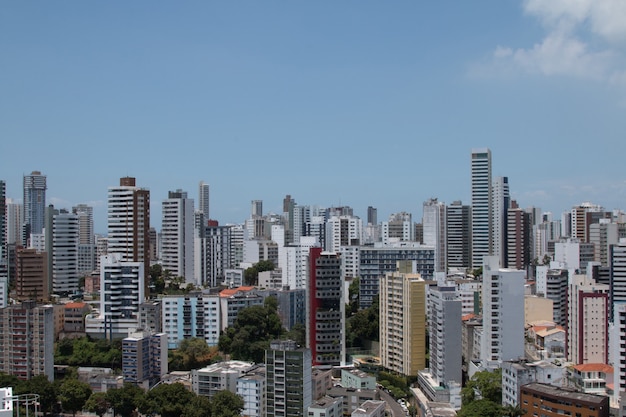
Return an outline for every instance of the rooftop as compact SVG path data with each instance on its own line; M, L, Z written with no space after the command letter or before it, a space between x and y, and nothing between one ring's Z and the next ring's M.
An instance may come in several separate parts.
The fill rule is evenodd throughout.
M573 401L590 403L595 404L601 404L606 401L608 404L608 397L580 392L570 389L539 383L531 383L521 387L521 391L528 391L563 399L569 399Z
M593 372L612 373L614 372L613 367L609 365L601 363L588 363L586 364L580 364L573 366L573 370L574 369L580 372Z

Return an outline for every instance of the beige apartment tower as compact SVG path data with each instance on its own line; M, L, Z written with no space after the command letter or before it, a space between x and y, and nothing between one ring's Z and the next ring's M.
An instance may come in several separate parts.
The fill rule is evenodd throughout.
M425 290L426 284L419 274L415 273L399 272L408 270L405 262L399 262L398 271L386 274L380 281L380 353L382 366L403 375L417 375L418 371L425 368L425 362L426 348L425 344L426 334L426 321L425 312L426 294Z

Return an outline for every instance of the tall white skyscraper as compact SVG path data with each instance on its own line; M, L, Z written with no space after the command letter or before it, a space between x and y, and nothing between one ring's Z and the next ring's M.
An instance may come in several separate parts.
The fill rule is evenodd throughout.
M85 204L78 204L77 206L73 207L72 211L76 214L78 218L79 230L79 244L95 244L94 224L93 213L93 207Z
M33 171L30 175L24 175L23 180L23 220L25 225L28 229L28 233L38 234L42 233L44 226L45 219L46 193L47 186L46 181L46 176L37 171Z
M401 212L392 214L389 216L389 220L381 223L381 239L383 243L388 244L393 240L408 241L415 241L414 227L411 214L406 212Z
M472 149L471 158L471 196L472 214L471 218L472 230L472 268L478 268L482 266L483 261L483 257L490 255L491 249L491 222L492 216L491 175L491 151L487 148L479 148L477 149Z
M462 307L462 302L456 291L456 287L439 287L430 290L429 309L430 358L429 362L430 372L438 385L448 387L451 381L461 384L462 380Z
M525 275L524 271L500 268L499 257L493 256L484 256L483 271L482 300L483 304L483 331L481 343L481 360L483 368L492 369L499 367L502 361L517 360L524 357L524 293Z
M259 217L263 216L263 201L261 200L252 200L251 203L251 216L254 217L258 216Z
M491 211L492 215L491 226L491 255L500 257L500 264L504 267L508 267L508 261L507 228L508 224L507 217L507 212L510 207L510 195L508 177L496 177L492 183L491 201L492 203Z
M422 220L423 234L423 243L429 246L433 246L435 249L434 253L435 257L435 272L446 272L447 258L447 237L446 207L444 203L439 201L434 197L424 202L423 207L423 216Z
M150 194L149 190L137 187L135 177L124 177L120 179L120 185L115 187L108 187L108 254L117 253L121 255L121 261L130 262L145 262L147 267L141 270L145 273L144 279L147 283L147 274L149 270L150 248L149 232L150 226Z
M325 245L328 252L340 252L340 248L343 246L359 245L362 240L363 230L362 220L358 216L344 215L339 216L333 216L329 218L326 224Z
M119 335L128 335L128 330L136 330L139 320L139 306L145 299L144 262L124 262L120 253L101 256L100 278L101 282L100 293L100 306L101 316L104 322L104 329L106 337L119 337Z
M180 276L185 277L186 282L195 284L194 273L194 200L188 198L187 193L181 190L169 191L168 198L162 202L162 223L161 238L162 264L163 268L168 270L175 276Z
M620 238L618 245L611 245L609 251L610 273L610 299L611 307L613 310L615 303L621 303L626 304L626 239Z
M6 244L24 245L22 238L22 232L21 228L23 223L23 205L9 198L6 201Z
M93 207L84 204L80 204L72 208L73 213L77 215L78 221L79 238L78 251L78 255L79 263L78 267L79 273L88 273L96 269L97 261L97 255L94 230Z
M205 221L210 219L210 215L209 211L210 205L210 195L209 193L210 189L209 185L202 180L199 184L198 204L199 204L198 210L202 212L204 216Z

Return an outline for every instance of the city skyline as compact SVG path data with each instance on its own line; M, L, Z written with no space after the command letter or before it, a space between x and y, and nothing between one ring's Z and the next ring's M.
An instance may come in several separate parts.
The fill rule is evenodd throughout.
M106 192L122 176L132 176L151 192L152 226L159 228L160 207L169 190L184 189L198 203L197 188L200 180L210 185L211 217L224 223L240 223L248 217L250 200L263 200L265 212L282 212L282 199L289 193L299 205L350 205L363 220L369 206L377 207L379 221L404 210L420 221L423 202L434 196L447 204L457 200L470 204L470 170L468 159L472 148L490 148L493 156L493 177L508 176L511 196L521 207L538 206L557 215L586 200L610 209L626 207L626 181L619 169L626 146L624 109L626 105L626 9L617 0L606 2L607 14L591 0L575 4L531 1L505 3L485 0L482 7L458 2L453 13L443 4L382 5L371 2L298 4L255 3L225 4L85 4L74 2L33 5L11 2L0 16L0 47L3 51L0 110L2 168L0 178L7 181L7 198L22 199L22 176L36 170L47 176L47 204L69 209L82 202L94 206L95 232L106 233Z

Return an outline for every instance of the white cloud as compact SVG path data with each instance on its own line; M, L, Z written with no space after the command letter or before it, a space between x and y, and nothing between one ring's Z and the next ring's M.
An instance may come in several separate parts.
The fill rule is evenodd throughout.
M493 52L491 63L479 69L484 73L514 74L519 72L547 76L567 76L585 79L591 79L617 85L626 85L626 0L527 0L522 4L525 13L538 19L546 30L545 36L534 45L517 48L509 46L497 46Z

